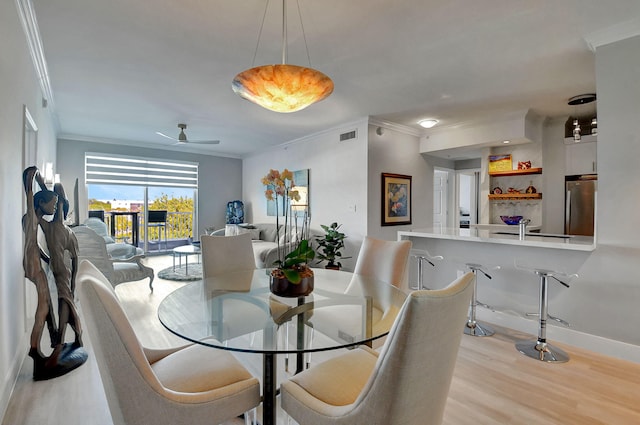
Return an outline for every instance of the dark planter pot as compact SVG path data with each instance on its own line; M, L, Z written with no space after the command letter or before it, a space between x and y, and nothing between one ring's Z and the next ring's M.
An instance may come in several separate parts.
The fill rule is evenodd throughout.
M271 276L270 285L270 289L273 294L278 296L291 298L295 298L309 295L314 289L314 275L302 278L300 282L296 284L292 283L285 278L280 278Z
M341 267L338 265L327 265L326 264L325 269L334 270L340 270Z

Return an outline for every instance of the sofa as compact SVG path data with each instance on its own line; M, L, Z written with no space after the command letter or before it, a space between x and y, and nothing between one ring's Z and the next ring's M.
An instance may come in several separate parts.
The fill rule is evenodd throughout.
M228 236L247 233L251 234L255 262L257 268L265 268L272 267L274 262L278 259L278 244L277 237L278 233L281 242L280 247L281 250L287 248L284 244L284 236L283 225L280 225L280 233L276 232L276 223L257 223L253 224L227 225L225 228L209 233L214 236ZM323 234L322 232L311 229L309 237L312 242L315 241L315 237ZM315 266L312 262L311 266Z

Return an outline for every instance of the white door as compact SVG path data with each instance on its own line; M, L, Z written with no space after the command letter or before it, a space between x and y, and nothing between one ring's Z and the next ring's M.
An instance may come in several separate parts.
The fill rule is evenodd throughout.
M447 203L448 181L448 172L440 170L434 170L434 203L433 224L434 228L442 228L447 227Z

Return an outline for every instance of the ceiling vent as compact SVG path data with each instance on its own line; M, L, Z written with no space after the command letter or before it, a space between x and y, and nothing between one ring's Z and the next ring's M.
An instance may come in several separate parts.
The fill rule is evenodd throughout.
M357 138L357 134L356 130L354 130L340 134L340 142L345 141Z

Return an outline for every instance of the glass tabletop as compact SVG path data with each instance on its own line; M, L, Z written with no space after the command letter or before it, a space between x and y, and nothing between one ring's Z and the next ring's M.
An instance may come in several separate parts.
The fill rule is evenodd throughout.
M296 353L329 350L363 344L387 334L406 296L402 291L388 284L348 272L320 269L314 269L314 292L308 296L297 298L285 298L273 295L270 291L267 270L257 269L226 274L185 285L168 295L161 303L158 309L158 315L161 322L168 330L183 338L197 343L234 351L258 353ZM314 330L313 337L309 337L311 328Z
M199 254L201 253L201 249L199 246L195 245L184 245L172 249L174 253L189 255L194 254Z

